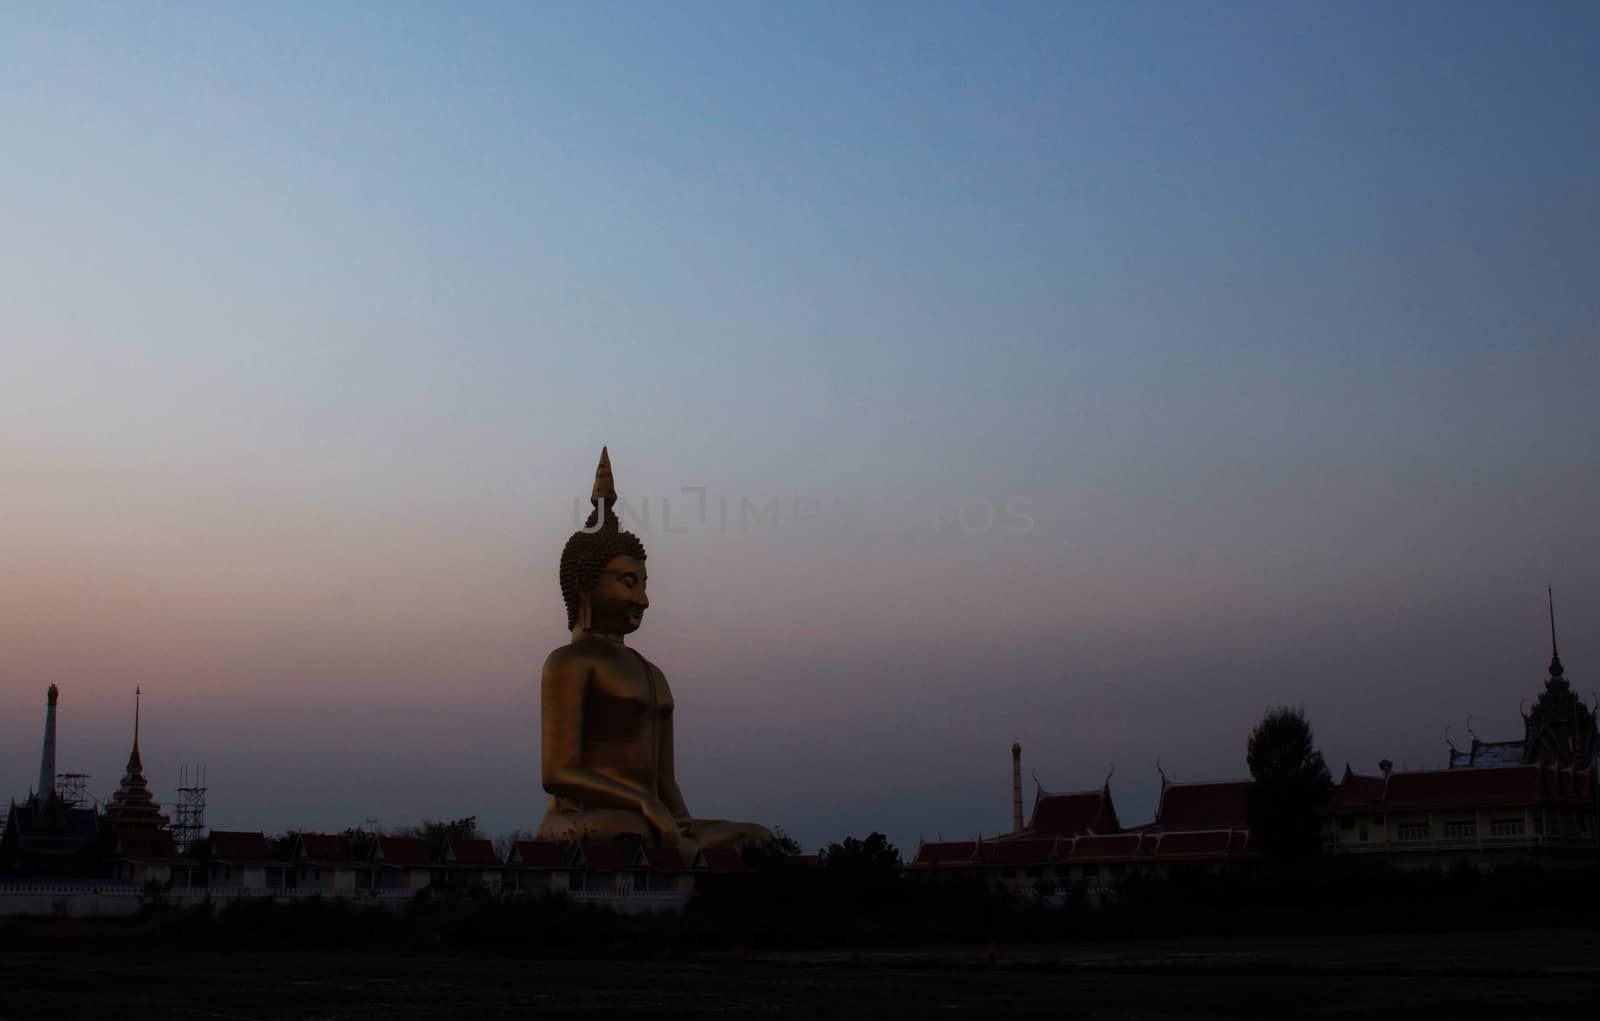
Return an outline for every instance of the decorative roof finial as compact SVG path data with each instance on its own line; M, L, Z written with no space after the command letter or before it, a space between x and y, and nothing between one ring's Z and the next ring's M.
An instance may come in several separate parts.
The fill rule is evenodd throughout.
M1549 611L1552 647L1552 657L1549 668L1549 672L1551 680L1560 680L1564 674L1564 669L1559 659L1556 638L1556 632L1553 609L1553 587L1547 585L1547 595L1549 602Z
M614 507L617 497L612 470L607 447L603 446L596 472L591 498L591 504L598 506L599 502L603 499L608 507Z

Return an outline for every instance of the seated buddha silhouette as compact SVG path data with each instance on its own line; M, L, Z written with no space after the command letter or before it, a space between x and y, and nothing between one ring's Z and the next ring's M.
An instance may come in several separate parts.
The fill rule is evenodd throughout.
M632 835L658 846L675 847L689 857L702 847L732 847L772 841L773 835L762 825L692 817L675 778L674 699L663 672L623 641L638 628L647 606L645 551L638 537L621 529L615 512L616 494L607 450L603 447L591 498L594 508L584 528L570 537L560 557L560 579L572 640L549 654L542 669L542 785L551 798L539 829L539 839L554 840Z

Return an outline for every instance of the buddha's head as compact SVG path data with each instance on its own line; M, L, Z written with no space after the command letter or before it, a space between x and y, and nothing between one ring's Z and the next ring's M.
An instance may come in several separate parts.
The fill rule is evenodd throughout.
M637 536L621 529L615 510L616 496L607 449L603 448L591 498L595 507L582 530L573 534L565 545L560 562L560 583L571 630L621 636L636 630L649 603L646 591L645 549Z

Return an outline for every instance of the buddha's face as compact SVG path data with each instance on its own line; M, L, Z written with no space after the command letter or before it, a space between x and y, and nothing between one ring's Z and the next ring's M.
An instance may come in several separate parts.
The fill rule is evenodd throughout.
M649 605L646 589L647 575L643 561L630 556L622 555L613 558L602 571L587 595L589 607L589 630L606 634L625 634L633 632L639 627L644 611Z

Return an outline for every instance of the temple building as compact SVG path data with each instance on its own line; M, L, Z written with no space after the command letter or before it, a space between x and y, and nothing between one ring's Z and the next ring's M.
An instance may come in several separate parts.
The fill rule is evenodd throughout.
M143 774L139 742L139 726L141 691L136 689L135 729L132 749L121 784L106 806L104 816L107 823L116 828L130 827L159 828L167 825L168 817L161 814Z
M1571 686L1559 657L1554 620L1552 592L1550 607L1552 655L1544 687L1531 711L1523 713L1524 733L1520 740L1485 742L1472 735L1470 749L1463 751L1450 746L1449 768L1527 764L1583 768L1593 765L1597 750L1595 709L1584 703Z
M0 869L25 875L58 876L83 874L96 868L100 817L93 808L80 806L64 798L56 786L56 719L59 690L53 683L47 690L47 709L38 783L22 805L12 801L7 812L4 833L0 837Z
M1473 735L1469 750L1450 746L1447 767L1439 770L1395 772L1386 760L1377 775L1356 775L1348 765L1324 814L1324 844L1333 853L1378 856L1401 867L1434 867L1466 862L1483 868L1514 861L1593 863L1600 857L1600 794L1596 785L1597 731L1595 709L1583 703L1568 682L1557 650L1552 597L1551 606L1552 655L1543 689L1531 711L1523 713L1524 733L1521 739L1484 742Z
M922 842L910 866L913 873L929 876L970 875L1017 891L1057 894L1076 888L1094 902L1128 874L1167 874L1212 869L1257 858L1248 823L1248 781L1173 783L1164 776L1154 820L1126 828L1118 820L1107 778L1099 789L1051 794L1038 789L1027 826L1010 833L967 841Z

